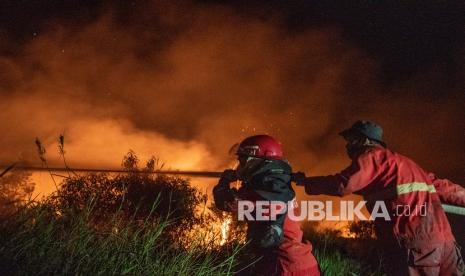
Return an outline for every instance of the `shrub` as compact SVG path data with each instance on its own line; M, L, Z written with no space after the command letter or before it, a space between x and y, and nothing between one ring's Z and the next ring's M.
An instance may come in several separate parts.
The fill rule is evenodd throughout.
M375 233L374 224L372 221L356 221L349 223L349 230L356 238L361 239L372 239L375 237Z
M46 201L49 206L54 209L56 213L63 217L78 216L90 206L92 210L92 223L97 226L103 225L117 213L123 217L137 221L169 219L170 223L167 227L166 233L171 233L171 237L181 240L181 234L195 225L200 223L202 218L198 211L200 204L206 204L206 195L202 195L198 190L191 186L187 180L182 178L153 173L155 162L153 158L147 162L148 166L141 170L138 167L138 159L134 152L130 151L124 158L122 164L127 172L114 175L106 173L95 173L83 175L72 174L59 185L58 190L49 197Z
M377 250L376 246L376 242L373 237L367 238L345 238L341 236L341 232L337 230L317 231L314 224L309 223L304 224L304 237L313 243L313 252L319 263L321 270L324 275L362 275L379 276L384 275L381 261L382 257Z
M219 218L213 213L198 212L201 206L206 207L206 196L190 185L188 180L182 178L153 173L159 161L152 157L143 169L138 168L139 160L134 152L130 151L123 159L122 164L126 172L118 174L97 173L80 175L71 171L58 187L57 191L41 202L30 202L20 208L10 216L0 221L0 274L32 274L36 275L63 274L136 274L165 275L212 275L231 274L236 267L238 247L231 242L221 247L207 246L206 236L211 240L217 238L213 228L209 227L209 223L217 223ZM191 232L196 227L201 227L201 231ZM199 238L202 242L195 242Z
M93 210L90 203L76 216L68 217L56 216L54 208L46 203L34 203L27 208L23 208L14 216L0 222L0 274L5 275L17 274L24 275L94 275L98 274L111 275L117 274L144 275L223 275L230 274L236 267L235 257L237 253L237 248L222 252L207 251L202 248L197 247L186 249L175 247L162 237L170 224L170 220L151 218L141 222L121 214L114 214L106 223L106 227L102 228L93 227Z
M13 214L21 207L28 198L30 198L34 189L34 185L30 179L30 173L23 171L12 171L5 175L0 178L0 218L9 216Z

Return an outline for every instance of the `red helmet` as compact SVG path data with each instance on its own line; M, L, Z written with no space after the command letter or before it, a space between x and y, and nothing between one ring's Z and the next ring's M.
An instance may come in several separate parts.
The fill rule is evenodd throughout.
M243 140L239 145L238 149L236 153L238 155L244 155L254 157L269 159L282 159L283 155L281 143L272 137L268 135L254 135L256 136L251 136Z

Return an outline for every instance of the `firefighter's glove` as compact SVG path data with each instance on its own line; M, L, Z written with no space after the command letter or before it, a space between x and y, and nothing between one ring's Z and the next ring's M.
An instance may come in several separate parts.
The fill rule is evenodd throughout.
M231 169L226 169L222 174L219 181L220 185L228 185L232 182L238 180L237 172L236 171Z
M296 183L296 185L301 186L305 186L306 178L307 178L305 174L306 173L300 172L295 172L297 173L292 173L291 178L292 181Z
M266 229L259 241L259 247L263 249L270 249L279 247L282 241L284 235L283 234L283 229L278 225L273 224L275 225L269 225Z

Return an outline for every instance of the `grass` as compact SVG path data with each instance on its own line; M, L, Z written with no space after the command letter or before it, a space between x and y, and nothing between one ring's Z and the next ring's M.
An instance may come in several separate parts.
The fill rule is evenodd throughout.
M227 250L220 253L196 247L185 249L175 246L164 239L164 232L170 222L166 220L150 221L139 221L123 219L116 214L106 225L96 227L90 221L93 211L87 210L75 217L56 217L47 206L39 203L23 209L13 217L3 220L0 226L0 275L55 275L59 274L90 275L126 274L137 275L228 275L235 269L237 249Z
M251 270L250 264L255 261L243 246L237 246L239 240L243 239L244 224L235 225L227 243L221 246L212 243L218 236L210 226L224 219L222 212L213 211L210 217L198 212L199 207L206 209L206 199L184 179L159 175L127 174L112 176L105 174L76 175L71 172L58 187L58 191L42 202L30 202L13 212L4 212L0 222L0 275L190 275L228 275ZM324 233L313 231L308 226L305 236L314 246L314 252L324 275L383 275L378 256L369 252L355 254L348 249L359 241L340 239L335 232ZM131 151L123 160L123 166L129 171L138 170L138 157ZM153 171L155 162L153 158L147 162L146 170ZM38 140L40 158L45 162L45 151ZM370 244L370 240L362 240L363 249ZM60 147L60 153L64 156L64 148Z
M104 224L95 224L92 219L93 209L89 207L74 215L64 214L57 215L54 209L43 203L33 203L0 223L0 275L7 275L58 275L106 275L110 274L151 275L231 275L238 269L241 252L238 247L224 247L208 250L200 246L194 246L188 249L175 245L166 235L171 222L166 219L147 218L147 220L129 219L116 213ZM322 233L307 231L305 236L311 239L314 246L314 253L319 262L322 272L326 275L383 275L381 266L371 265L359 255L349 256L350 253L346 247L350 241L341 239L333 232Z
M352 258L348 256L341 251L334 247L329 246L316 247L313 253L319 262L320 268L324 275L330 276L347 275L379 276L384 275L380 265L378 268L374 268L362 261L356 258Z
M316 231L308 225L304 225L304 234L305 238L311 241L314 247L313 252L318 261L320 268L324 275L328 276L351 275L376 276L380 276L384 275L380 254L373 239L349 239L341 237L339 231L328 231L324 232Z
M237 268L239 247L231 243L221 246L212 246L211 239L215 239L215 234L209 225L214 221L213 217L197 213L197 209L201 204L205 204L205 198L185 179L160 175L131 173L139 170L138 165L139 160L134 152L130 151L123 159L122 165L129 173L112 176L105 174L90 174L81 176L70 172L57 187L57 191L53 193L41 202L32 201L22 206L13 205L10 212L0 212L0 275L126 275L231 275ZM46 167L45 149L40 141L36 140L40 158ZM151 158L143 170L153 171L158 160ZM64 137L60 136L60 152L67 167L64 157ZM193 226L206 224L203 231L190 232ZM16 187L21 181L9 181Z

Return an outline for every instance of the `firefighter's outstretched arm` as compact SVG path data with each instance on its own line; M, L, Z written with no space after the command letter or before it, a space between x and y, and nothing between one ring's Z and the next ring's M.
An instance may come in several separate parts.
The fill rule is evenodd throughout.
M236 195L237 191L230 188L230 183L237 180L237 174L235 170L228 169L223 172L221 176L217 185L213 189L214 202L217 208L224 211L232 211L231 206L235 203L236 199Z
M293 173L293 181L299 186L304 186L307 194L314 195L324 194L327 195L340 196L338 192L338 181L335 179L336 175L321 176L307 177L303 172Z
M297 185L305 186L306 194L315 195L323 194L337 196L343 196L348 194L355 193L369 185L383 172L377 169L375 157L369 153L364 153L354 160L351 165L339 173L332 175L325 176L305 177L305 175L294 174L293 180L297 183Z
M434 174L430 173L429 175L432 180L436 190L442 202L451 204L465 207L465 188L447 179L443 179L437 178Z

